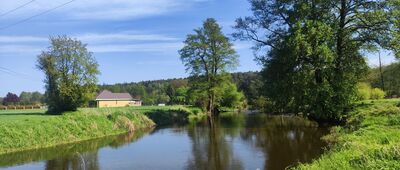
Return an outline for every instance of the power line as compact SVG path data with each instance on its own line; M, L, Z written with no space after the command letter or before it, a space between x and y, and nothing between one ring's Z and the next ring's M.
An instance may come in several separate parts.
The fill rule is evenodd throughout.
M2 72L7 74L11 76L16 76L20 78L29 79L29 80L39 82L38 80L33 78L30 76L29 75L17 72L4 67L0 67L0 72Z
M52 8L40 13L27 18L16 22L11 24L4 27L1 27L0 30L3 30L11 27L22 23L30 20L34 18L45 14L62 7L75 1L77 0L71 0L67 2L53 8Z
M35 1L36 0L32 0L28 2L17 7L2 14L0 14L0 17L2 17L7 15L17 10L22 8Z
M17 72L4 67L0 67L0 70L4 72L5 71L13 74L23 76L28 77L30 76L22 73L19 73Z

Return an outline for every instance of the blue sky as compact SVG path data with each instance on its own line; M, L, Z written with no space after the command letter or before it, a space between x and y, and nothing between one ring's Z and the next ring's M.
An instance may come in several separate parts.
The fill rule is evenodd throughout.
M225 35L233 33L234 20L238 17L250 15L248 2L244 0L115 0L76 0L60 8L22 23L3 29L3 28L40 13L70 1L66 0L1 0L0 5L0 96L4 96L8 92L19 93L23 91L37 91L44 92L43 74L35 68L36 56L48 46L48 36L67 35L78 39L88 44L88 49L93 52L100 66L101 75L99 77L99 82L108 84L183 77L188 76L181 62L177 51L183 46L182 42L188 33L192 33L194 28L198 28L206 18L211 17L215 18L223 28ZM261 69L254 60L253 54L250 48L252 43L235 41L235 48L240 56L240 65L236 71L256 71ZM385 64L390 63L394 58L385 51L382 55ZM370 64L374 65L378 62L375 54L367 54ZM6 15L3 14L28 2L32 2L21 8Z

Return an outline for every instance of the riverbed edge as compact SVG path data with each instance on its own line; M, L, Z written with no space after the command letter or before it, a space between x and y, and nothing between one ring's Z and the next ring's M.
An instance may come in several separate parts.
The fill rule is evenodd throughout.
M113 136L131 132L132 133L157 126L154 120L149 118L148 113L160 113L155 116L160 116L164 113L173 113L179 117L176 118L189 121L203 118L202 113L197 113L198 109L191 109L184 107L176 107L161 109L137 110L131 107L122 107L120 108L80 109L74 112L68 112L58 116L52 116L52 118L40 121L40 125L30 124L29 121L23 122L11 122L0 125L0 139L0 155L3 155L18 152L55 147L97 139L109 136ZM29 137L36 137L32 141Z
M348 120L344 126L337 126L332 128L330 134L322 138L330 144L330 145L326 152L318 158L309 163L300 164L289 169L317 169L378 169L384 167L390 169L400 169L400 165L397 160L400 160L400 100L384 99L385 100L367 101L362 101L356 104L355 108L350 112Z

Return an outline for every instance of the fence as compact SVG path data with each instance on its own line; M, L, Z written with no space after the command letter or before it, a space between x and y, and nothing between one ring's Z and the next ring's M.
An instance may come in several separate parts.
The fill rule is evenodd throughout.
M0 106L0 110L21 110L36 109L44 109L45 107L46 106L36 105L11 105L9 106Z

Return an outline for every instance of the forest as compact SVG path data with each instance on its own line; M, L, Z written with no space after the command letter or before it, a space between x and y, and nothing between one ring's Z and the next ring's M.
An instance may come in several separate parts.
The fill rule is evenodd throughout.
M133 98L141 99L144 105L156 105L162 103L172 105L181 104L179 105L195 104L191 101L191 97L188 84L189 78L177 78L175 79L158 80L127 83L121 83L110 85L104 84L99 86L98 90L100 91L106 89L116 93L123 92L127 92L131 94ZM239 72L230 74L232 80L237 87L238 91L242 92L244 94L247 104L251 106L256 105L257 99L261 97L258 91L262 85L261 78L258 72Z

